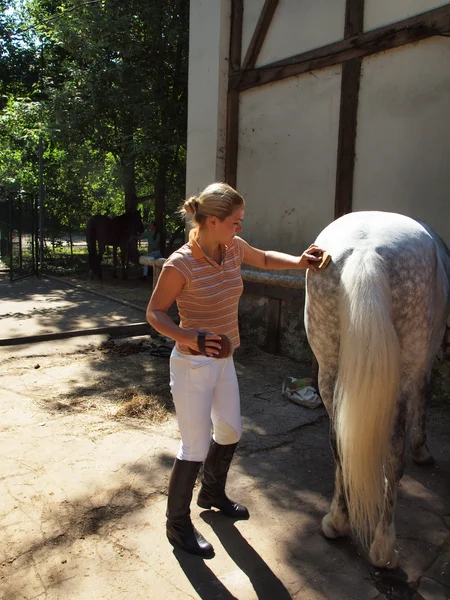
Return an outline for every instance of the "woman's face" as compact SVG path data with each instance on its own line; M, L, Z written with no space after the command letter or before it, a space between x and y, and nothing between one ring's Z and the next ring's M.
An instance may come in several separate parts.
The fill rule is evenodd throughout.
M245 210L243 206L235 209L231 215L222 221L217 219L216 226L216 231L218 242L224 245L229 245L235 236L239 234L243 229L242 224L244 217Z

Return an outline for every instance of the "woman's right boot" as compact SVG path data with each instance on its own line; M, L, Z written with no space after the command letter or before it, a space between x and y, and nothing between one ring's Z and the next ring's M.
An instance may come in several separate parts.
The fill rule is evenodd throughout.
M202 464L201 462L186 461L176 458L173 467L169 484L168 499L166 515L167 519L166 526L166 530L169 541L187 552L208 558L214 556L214 549L195 528L192 523L190 517L190 506L193 490L198 473Z

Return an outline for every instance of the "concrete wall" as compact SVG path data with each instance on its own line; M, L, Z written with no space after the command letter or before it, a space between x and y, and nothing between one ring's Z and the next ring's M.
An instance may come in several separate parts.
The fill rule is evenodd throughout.
M359 99L353 205L354 210L365 210L372 209L394 211L418 217L436 229L450 245L450 39L440 37L409 45L364 59L363 64Z

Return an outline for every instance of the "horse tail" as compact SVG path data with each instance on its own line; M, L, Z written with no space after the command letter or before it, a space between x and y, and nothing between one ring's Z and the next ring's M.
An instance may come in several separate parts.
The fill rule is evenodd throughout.
M400 369L400 348L398 338L392 322L392 300L386 261L374 250L355 251L347 260L341 275L342 291L340 306L340 361L334 395L334 419L336 436L351 526L366 548L372 538L382 510L385 478L389 480L392 475L391 470L390 442L395 408L399 393Z
M88 258L89 268L92 273L98 275L99 269L97 249L96 238L95 223L91 217L88 222L86 228L86 239L88 251Z

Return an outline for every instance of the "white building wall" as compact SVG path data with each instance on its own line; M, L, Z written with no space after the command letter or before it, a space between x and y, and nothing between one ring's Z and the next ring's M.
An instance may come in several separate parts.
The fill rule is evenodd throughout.
M267 35L256 64L257 67L326 45L343 39L345 15L345 0L301 0L281 0L276 9ZM253 1L246 1L244 11Z
M211 182L224 180L225 166L226 112L228 81L228 66L230 30L231 0L191 0L190 8L189 73L188 108L187 178L186 187L187 196L198 192Z
M364 9L364 31L366 31L387 25L419 14L446 4L446 0L442 1L436 0L365 0Z
M421 218L434 226L450 244L450 221L447 217L450 192L450 38L439 37L403 47L364 59L359 100L353 204L354 210L374 209L393 210ZM319 231L334 218L334 208L341 69L337 66L245 91L240 95L240 121L237 186L247 199L247 215L244 225L244 237L256 246L297 252L316 237ZM212 181L224 179L226 111L231 0L191 0L187 184L187 195L199 191ZM257 64L262 65L342 38L344 28L345 0L280 0ZM371 29L444 4L430 0L365 0L365 29ZM264 0L245 0L242 56L246 52Z
M353 210L368 210L372 209L394 211L420 218L436 229L450 245L450 38L433 38L422 42L406 46L364 59L363 64L359 100L353 204Z
M340 66L282 81L276 84L250 90L241 94L237 186L247 201L243 237L250 243L266 249L275 249L297 253L314 240L319 231L333 219L334 207L341 71Z

